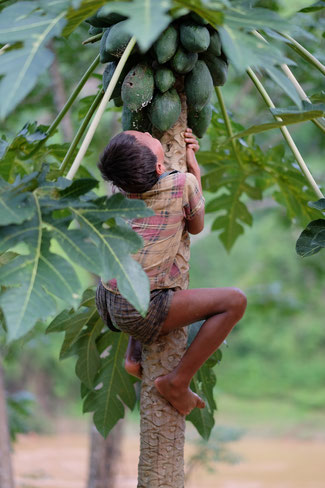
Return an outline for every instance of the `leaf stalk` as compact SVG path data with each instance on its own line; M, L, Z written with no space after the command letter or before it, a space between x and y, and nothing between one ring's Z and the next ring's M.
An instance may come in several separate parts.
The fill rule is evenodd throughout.
M103 90L100 90L97 94L87 113L82 122L71 144L70 145L68 150L60 166L60 174L63 175L66 168L70 161L71 157L77 146L88 125L104 94Z
M70 169L66 177L66 178L71 179L73 178L77 171L85 154L92 139L99 123L104 113L107 104L111 96L119 78L123 68L127 60L130 55L132 50L136 43L135 37L132 37L121 58L118 64L104 95L98 108L95 116L90 126L82 144Z
M233 132L230 119L227 112L223 97L221 91L220 87L215 87L215 90L218 100L222 114L225 124L228 135L231 140L231 142L234 154L237 160L239 165L244 169L244 165L240 156L237 146L237 141L231 137L233 137Z
M294 50L301 56L314 66L325 76L325 66L314 56L305 48L289 35L279 32L282 36L290 41L289 46Z
M99 34L92 36L83 41L82 44L85 45L90 43L94 43L98 41L102 38L103 34L104 33L99 33Z
M309 184L314 191L318 198L325 198L321 191L308 168L295 143L292 138L292 137L287 128L286 126L280 127L283 136L292 152ZM272 101L270 97L264 87L251 68L247 68L247 72L266 104L270 108L276 108ZM279 121L283 121L279 116L274 116L275 119Z

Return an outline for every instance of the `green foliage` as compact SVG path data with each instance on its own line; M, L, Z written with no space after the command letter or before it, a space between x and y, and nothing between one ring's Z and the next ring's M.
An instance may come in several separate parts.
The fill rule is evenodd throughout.
M227 137L228 132L224 122L220 117L219 111L214 109L211 126L209 130L211 146L209 151L201 151L198 155L199 162L206 167L206 173L202 176L203 188L216 194L208 203L206 207L206 213L219 212L211 226L211 230L221 230L220 238L226 249L230 250L239 236L244 233L244 225L252 226L253 218L247 206L247 197L254 200L259 200L263 198L263 193L275 186L272 197L286 207L289 219L297 219L304 226L312 216L316 217L321 214L306 205L313 197L313 193L306 185L305 179L297 168L293 158L285 155L283 146L278 146L264 151L257 145L253 139L249 139L249 144L240 141L236 146L236 152ZM240 130L240 125L232 122L233 127Z
M298 254L304 257L312 255L318 253L321 249L325 247L325 218L321 219L315 220L309 223L306 228L301 234L298 239L296 245L296 250ZM310 206L319 210L324 213L325 209L325 200L324 198L314 202L310 203Z
M15 442L17 438L17 434L26 433L30 431L29 423L29 419L33 413L33 408L35 403L35 399L33 395L26 391L19 391L18 393L12 394L7 397L7 405L10 436L12 442Z

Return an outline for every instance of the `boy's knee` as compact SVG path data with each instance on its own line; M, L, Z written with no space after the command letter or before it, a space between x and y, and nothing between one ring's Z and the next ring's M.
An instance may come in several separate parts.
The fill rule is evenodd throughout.
M247 305L247 298L244 292L238 288L232 288L231 295L231 310L238 318L239 316L238 320L242 317L246 309Z

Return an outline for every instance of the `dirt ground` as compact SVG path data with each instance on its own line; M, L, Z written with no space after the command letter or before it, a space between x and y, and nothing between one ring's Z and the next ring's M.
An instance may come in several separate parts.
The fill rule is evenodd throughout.
M228 449L242 459L238 464L216 463L213 472L209 473L201 467L195 469L185 488L325 488L325 439L314 440L285 437L259 437L248 433L240 439L227 445ZM78 432L65 433L61 430L57 434L43 436L33 433L21 435L15 445L14 466L17 488L86 488L88 465L88 439L87 432L82 433ZM120 461L117 470L118 474L116 488L137 488L137 466L139 450L137 429L126 425ZM186 446L185 459L189 459L194 446L190 443Z

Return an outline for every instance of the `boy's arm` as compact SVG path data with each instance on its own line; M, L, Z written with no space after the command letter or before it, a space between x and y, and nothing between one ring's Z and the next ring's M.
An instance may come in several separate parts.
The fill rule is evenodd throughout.
M197 179L199 188L202 194L201 174L200 169L195 154L198 150L199 146L198 142L193 134L191 129L188 127L184 133L184 137L186 144L186 150L187 166L188 172L192 173ZM187 221L187 230L192 234L198 234L203 230L204 226L204 208L196 214L192 219Z

